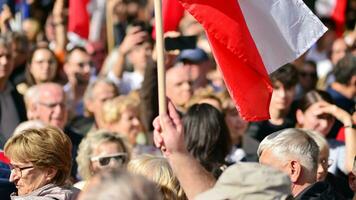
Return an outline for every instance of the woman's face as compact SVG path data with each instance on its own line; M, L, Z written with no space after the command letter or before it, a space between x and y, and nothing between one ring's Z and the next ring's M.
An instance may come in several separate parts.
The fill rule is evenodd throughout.
M140 122L138 114L136 110L131 108L129 108L124 110L121 114L120 120L114 125L114 129L116 129L112 131L115 131L127 138L129 142L133 145L137 144L136 143L136 138L139 133L143 131L141 122Z
M103 169L110 168L117 168L121 166L125 163L127 158L124 160L122 160L122 156L118 155L118 153L123 153L124 150L123 150L121 146L114 142L107 141L100 144L94 149L93 150L93 154L92 152L91 158L97 157L99 159L94 161L91 161L91 170L95 173L96 173ZM100 159L105 159L109 160L107 161L109 162L104 162L100 163Z
M324 181L327 175L328 171L329 164L328 160L329 156L329 151L328 147L325 147L320 151L319 156L317 172L317 181Z
M38 49L33 55L32 61L29 67L30 72L33 77L34 78L36 83L48 82L53 80L55 77L57 69L57 64L53 55L49 50L45 49Z
M50 176L48 170L44 169L40 169L34 166L32 163L28 162L25 163L21 162L16 162L10 159L11 174L9 180L9 181L14 183L18 191L18 195L20 196L28 194L37 189L51 182L51 181L54 176Z
M241 117L235 108L232 108L225 112L225 121L227 126L229 130L230 136L233 142L234 143L238 142L242 135L244 135L248 125L248 122L242 119Z
M309 130L313 130L318 132L325 136L329 133L334 123L335 119L334 117L329 114L325 113L320 113L320 104L317 102L312 105L306 110L303 113L301 110L297 110L297 120L301 127Z

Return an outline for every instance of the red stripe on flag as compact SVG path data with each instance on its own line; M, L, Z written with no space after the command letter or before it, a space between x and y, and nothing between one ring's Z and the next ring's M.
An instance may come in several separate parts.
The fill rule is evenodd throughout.
M234 100L241 115L245 119L251 121L265 120L269 118L269 107L272 89L268 75L259 53L247 26L237 0L224 0L222 3L221 0L180 0L184 8L189 12L202 24L205 29L215 57L223 74L225 82L230 94Z
M88 39L89 31L89 20L90 22L89 15L87 9L87 5L89 1L90 0L69 0L69 13L68 30L69 32L73 32L77 34L81 37L85 39Z
M163 28L164 33L170 31L177 31L179 26L179 24L184 15L184 9L178 0L163 0L162 7ZM155 28L155 24L153 28L152 36L155 40L156 37Z
M347 3L347 0L337 0L336 3L335 7L331 15L331 18L335 21L336 25L336 31L338 36L341 37L344 31L345 21L347 19L345 19Z

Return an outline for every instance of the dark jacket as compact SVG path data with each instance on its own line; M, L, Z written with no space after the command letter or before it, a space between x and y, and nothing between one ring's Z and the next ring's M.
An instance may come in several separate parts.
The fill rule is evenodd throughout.
M331 185L325 182L318 182L310 186L303 191L295 197L295 200L345 200L345 198L339 195L331 186Z

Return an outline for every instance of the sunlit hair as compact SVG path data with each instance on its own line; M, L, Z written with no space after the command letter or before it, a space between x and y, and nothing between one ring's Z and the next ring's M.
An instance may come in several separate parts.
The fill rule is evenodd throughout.
M114 199L137 200L162 200L161 196L154 183L139 175L135 175L123 170L113 169L109 169L100 172L90 181L88 185L81 194L80 200L87 200L110 199Z
M205 101L207 100L207 101L211 100L216 101L217 105L218 106L212 105L215 107L219 110L222 110L222 103L221 99L217 93L215 92L214 91L212 87L206 87L204 88L200 88L195 91L193 96L192 97L188 102L186 105L186 109L187 109L193 105L195 104L202 103L209 103Z
M27 129L23 130L20 134L12 136L6 143L4 149L5 155L13 161L21 162L25 163L30 162L36 167L45 169L48 168L53 168L58 170L56 175L53 179L52 182L58 185L64 185L70 174L71 168L71 164L72 157L71 153L72 145L69 137L60 130L60 129L50 126L45 127L47 128L33 129Z
M33 128L31 129L37 129L44 128L48 126L48 124L42 121L38 120L28 120L30 121L26 121L19 124L15 129L13 133L13 135L17 135L22 133L25 130Z
M305 94L300 101L298 107L301 111L305 112L310 106L318 102L323 101L327 102L331 104L334 104L334 102L332 98L327 92L320 90L312 90Z
M114 82L107 78L104 78L102 77L90 82L85 91L83 98L84 103L86 104L91 101L93 101L95 97L94 98L93 92L95 87L100 83L104 83L108 85L109 85L114 88L115 96L117 96L119 95L119 91L118 91L117 87ZM85 106L85 115L87 116L91 116L93 115Z
M82 140L79 146L78 153L76 160L78 164L78 171L80 176L85 180L87 180L91 178L93 174L90 167L91 163L90 157L95 149L102 144L108 142L116 143L121 150L122 148L122 152L127 153L128 153L128 157L127 162L130 158L130 150L127 144L127 141L118 135L114 133L107 131L103 130L99 130L90 133Z
M178 180L175 176L168 162L165 158L159 156L147 155L141 155L134 159L129 162L128 167L128 171L133 172L131 173L142 175L149 179L157 184L158 188L161 192L164 200L183 200L187 199L184 193L182 188L181 188Z
M102 109L103 109L103 119L105 123L111 123L118 122L121 118L122 113L126 110L131 109L139 113L140 100L137 92L132 92L128 95L122 95L109 100L105 102Z
M273 133L264 138L260 144L257 153L260 158L263 151L268 150L272 152L280 161L285 162L289 159L293 158L299 161L302 166L306 169L307 174L311 176L316 175L318 160L319 153L319 149L317 144L312 137L309 136L304 130L300 129L293 128L289 128L278 132Z
M320 152L324 149L329 149L329 146L327 140L319 133L315 131L303 129L311 138L315 141L319 148L319 152Z

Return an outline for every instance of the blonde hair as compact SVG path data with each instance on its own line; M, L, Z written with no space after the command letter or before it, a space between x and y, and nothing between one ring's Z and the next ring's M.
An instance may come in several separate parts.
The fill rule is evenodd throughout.
M114 133L104 130L99 130L90 133L82 140L79 146L78 153L76 160L78 164L78 171L80 176L85 180L86 180L90 179L93 175L93 174L90 167L91 163L90 159L91 155L96 148L103 143L108 142L112 142L117 144L121 148L124 153L128 153L128 161L130 158L130 151L128 143L125 139L118 135Z
M27 129L23 130L20 134L12 136L6 143L4 149L5 155L12 160L20 162L31 162L35 167L42 168L52 168L57 169L57 173L52 181L58 185L64 185L70 174L71 168L71 162L72 154L71 156L72 145L69 137L65 134L59 129L55 127L49 126L44 127L46 128L32 129Z
M185 200L187 199L180 185L178 180L175 176L168 162L165 158L159 156L147 155L141 155L134 159L129 162L128 167L128 171L137 174L142 175L149 179L157 184L158 188L161 192L164 200Z
M201 88L197 89L194 93L193 97L190 99L186 105L186 109L187 109L193 105L195 104L204 103L203 101L208 99L215 100L219 105L219 107L216 107L219 110L223 109L222 108L222 101L220 95L215 92L214 92L213 88L208 86L209 87ZM213 106L215 107L215 105Z
M139 96L137 92L132 92L128 95L124 95L116 97L105 102L102 109L103 109L103 119L105 123L113 123L119 121L123 112L128 109L134 109L138 114L140 103Z

